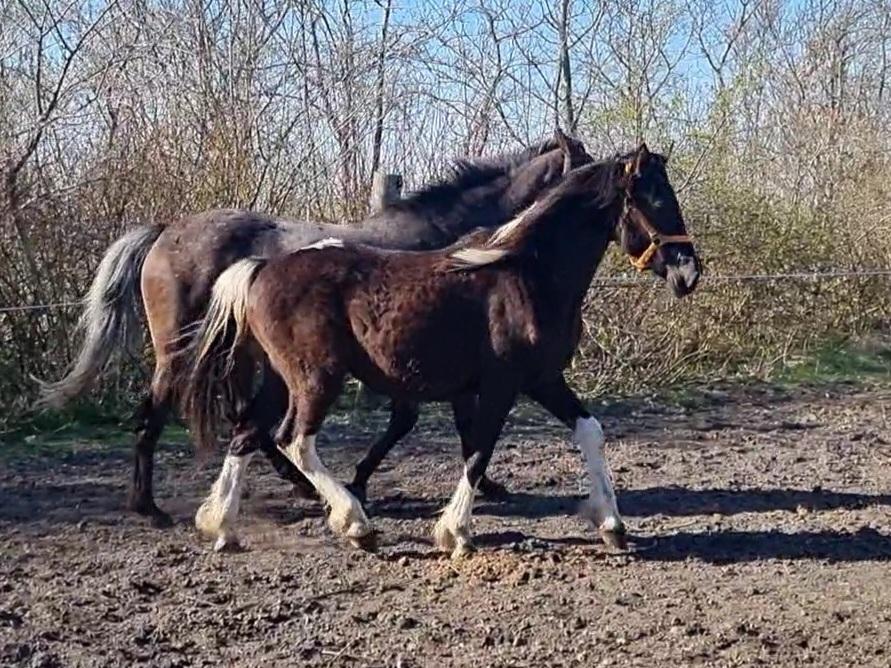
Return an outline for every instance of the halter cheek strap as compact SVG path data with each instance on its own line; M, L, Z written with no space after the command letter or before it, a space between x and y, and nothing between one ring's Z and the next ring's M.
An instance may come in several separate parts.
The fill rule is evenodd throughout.
M629 255L630 262L637 271L642 272L650 268L654 255L662 245L670 243L692 243L692 238L688 234L676 235L665 235L656 230L644 214L626 199L625 212L625 218L631 218L633 222L645 230L649 238L649 246L636 258Z

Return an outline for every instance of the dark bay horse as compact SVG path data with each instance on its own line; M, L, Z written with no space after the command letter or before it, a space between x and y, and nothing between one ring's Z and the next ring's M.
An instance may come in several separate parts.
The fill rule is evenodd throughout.
M560 180L568 168L591 160L581 143L557 132L554 138L522 151L497 158L458 162L450 178L425 188L388 207L357 226L333 225L278 220L249 211L217 210L202 212L165 225L148 225L133 230L115 242L105 254L92 285L81 321L86 338L73 368L62 380L43 386L42 405L58 406L86 391L112 359L115 350L125 346L134 351L140 339L139 305L144 307L155 355L155 368L150 388L139 411L134 468L128 507L151 518L157 526L169 525L172 519L155 504L152 487L154 450L176 398L176 357L172 346L186 326L203 317L215 279L231 264L248 257L276 257L329 237L380 247L399 249L442 248L473 228L496 226L505 223ZM286 390L274 373L264 373L260 391L251 399L255 365L249 355L242 355L235 367L237 382L229 386L238 396L230 420L253 424L253 431L240 430L241 438L257 442L281 475L306 491L313 489L295 466L276 449L269 433L286 412ZM414 426L418 415L417 406L409 402L395 402L387 430L358 468L357 479L363 484L387 451Z
M184 379L184 407L197 435L206 434L216 415L216 387L240 349L259 344L287 386L290 400L287 416L278 430L277 441L330 506L329 525L359 547L372 547L375 534L359 500L330 474L316 453L315 436L349 372L378 392L403 401L453 400L471 393L478 397L467 427L472 452L457 487L433 533L438 546L459 556L471 548L470 524L473 499L507 415L520 393L527 394L573 430L573 439L584 454L591 487L588 509L605 540L621 544L625 531L604 457L602 429L564 380L563 371L579 343L579 318L583 300L610 240L614 238L638 266L666 279L676 296L688 294L698 284L699 264L665 168L665 159L642 146L631 154L574 169L556 186L513 221L493 231L477 232L445 250L422 252L383 251L336 240L270 260L248 258L229 267L216 282L207 315L191 345L192 368ZM200 530L215 537L217 550L238 543L234 527L246 467L255 449L243 447L229 451L216 483L195 517ZM212 447L216 439L197 439L200 446Z

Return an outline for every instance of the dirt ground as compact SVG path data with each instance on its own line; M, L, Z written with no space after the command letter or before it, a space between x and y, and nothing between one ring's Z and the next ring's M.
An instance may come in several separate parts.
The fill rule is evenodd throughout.
M618 487L619 504L633 535L632 552L618 554L603 546L575 512L586 486L580 456L568 444L566 431L532 408L518 412L497 448L490 473L514 492L506 501L477 501L474 528L480 551L457 563L434 551L428 535L461 472L456 438L442 419L431 419L392 454L370 487L370 512L383 535L379 554L360 553L330 535L318 504L295 500L262 459L251 464L251 494L244 504L242 531L247 552L217 555L193 528L192 515L217 470L218 461L197 465L185 446L165 446L157 467L159 503L179 521L173 529L158 530L121 510L130 466L125 441L61 457L6 461L0 473L0 664L31 666L213 665L290 666L890 666L891 660L891 434L888 421L891 392L840 387L833 390L737 390L709 393L692 408L638 401L597 406L609 439L608 455ZM322 456L344 479L381 421L354 419L331 425L322 441Z

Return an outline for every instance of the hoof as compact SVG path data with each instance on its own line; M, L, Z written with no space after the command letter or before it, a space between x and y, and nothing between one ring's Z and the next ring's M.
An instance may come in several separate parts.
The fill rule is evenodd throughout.
M457 544L455 538L450 529L440 522L437 522L434 528L433 537L436 547L445 552L452 552L455 548Z
M459 561L469 557L477 551L474 545L471 541L465 541L456 545L452 552L451 557L452 561Z
M151 526L158 529L166 529L171 527L175 524L173 518L167 513L157 508L156 508L154 513L151 514Z
M474 551L473 543L469 535L460 529L453 530L440 520L434 527L433 537L435 544L441 551L451 553L452 558L459 559L464 557Z
M365 485L361 485L354 483L349 483L346 487L349 492L364 506L366 505L367 501L367 489Z
M139 515L149 518L152 526L160 529L172 527L174 522L171 516L167 513L163 511L154 503L153 499L137 498L131 496L128 502L128 508Z
M217 539L214 545L213 550L218 553L236 553L245 551L236 535L220 535Z
M348 537L349 542L356 548L369 553L376 553L378 550L378 532L373 530L362 536Z
M511 494L505 486L486 477L483 477L480 481L477 488L482 497L489 500L495 500L507 498Z
M624 528L619 531L601 531L600 534L605 544L614 549L624 551L628 549L628 540Z
M218 515L213 512L212 507L209 501L205 500L197 510L194 521L195 525L199 532L209 537L220 535L221 524Z

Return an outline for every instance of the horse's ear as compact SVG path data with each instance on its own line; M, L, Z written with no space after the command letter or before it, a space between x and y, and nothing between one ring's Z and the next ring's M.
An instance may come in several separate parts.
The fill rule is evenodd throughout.
M617 162L616 169L617 172L616 179L620 187L627 190L630 186L635 173L635 163L636 159L633 155L632 157Z
M651 153L648 148L645 142L642 142L638 149L636 159L636 164L638 173L645 167L651 157Z
M640 175L643 169L647 164L650 159L651 155L646 143L642 142L638 148L634 153L626 168L628 174Z

